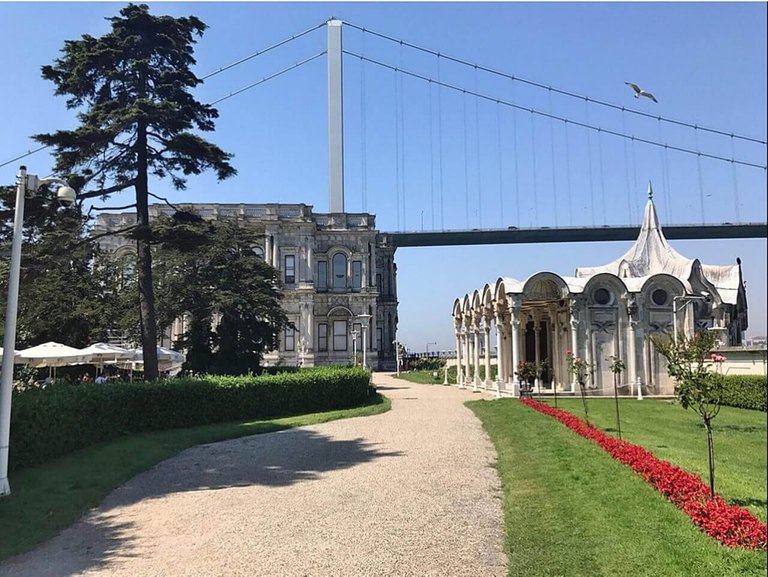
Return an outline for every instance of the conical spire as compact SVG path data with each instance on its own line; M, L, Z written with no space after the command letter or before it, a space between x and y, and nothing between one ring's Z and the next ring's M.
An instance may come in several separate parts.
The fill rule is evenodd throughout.
M663 236L653 201L653 191L651 182L649 180L648 191L648 199L645 210L644 219L641 227L641 231L657 230L664 244L666 244L666 241Z

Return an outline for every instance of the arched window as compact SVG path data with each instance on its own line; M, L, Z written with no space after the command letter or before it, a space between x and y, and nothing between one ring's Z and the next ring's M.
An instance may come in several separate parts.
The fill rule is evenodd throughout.
M347 284L347 257L342 253L337 253L333 258L332 264L333 268L333 289L346 288Z
M256 256L261 259L264 260L265 253L264 252L264 248L259 245L255 245L253 248L253 251Z

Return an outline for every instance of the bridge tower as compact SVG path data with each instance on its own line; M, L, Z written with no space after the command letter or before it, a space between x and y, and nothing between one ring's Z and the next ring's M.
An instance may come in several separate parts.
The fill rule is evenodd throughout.
M342 52L342 21L331 17L327 24L328 97L328 127L329 149L329 213L344 213L344 170L343 147L343 75Z

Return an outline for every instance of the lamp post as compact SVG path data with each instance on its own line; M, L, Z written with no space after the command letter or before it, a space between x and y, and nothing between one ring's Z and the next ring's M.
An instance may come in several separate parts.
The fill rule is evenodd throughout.
M20 271L21 249L23 230L25 195L27 191L35 192L43 185L58 183L62 184L57 192L57 199L63 204L73 204L77 193L62 180L54 177L40 179L35 175L28 175L25 166L21 166L17 178L15 213L8 284L8 289L3 346L4 350L0 380L0 496L11 494L8 478L8 468L12 388L18 302Z
M678 340L677 318L678 308L678 303L682 301L682 308L686 307L690 302L698 300L706 302L711 298L707 292L702 295L686 295L673 297L673 339L675 344L677 344Z
M363 366L367 369L367 337L368 321L372 316L367 314L363 314L361 315L357 315L355 318L360 320L362 329L363 337L362 341L363 355Z
M357 356L356 358L357 350L357 337L361 334L356 330L352 330L351 335L353 339L353 366L357 366Z
M426 352L427 358L429 355L429 346L432 345L437 345L437 343L435 342L430 342L426 343Z

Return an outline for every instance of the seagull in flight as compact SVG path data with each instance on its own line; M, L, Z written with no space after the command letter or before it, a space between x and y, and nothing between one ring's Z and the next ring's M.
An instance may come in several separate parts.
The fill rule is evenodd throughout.
M629 82L624 82L633 89L635 93L634 96L636 98L643 96L648 98L652 100L656 103L658 103L657 99L650 93L642 89L637 85L633 83Z

